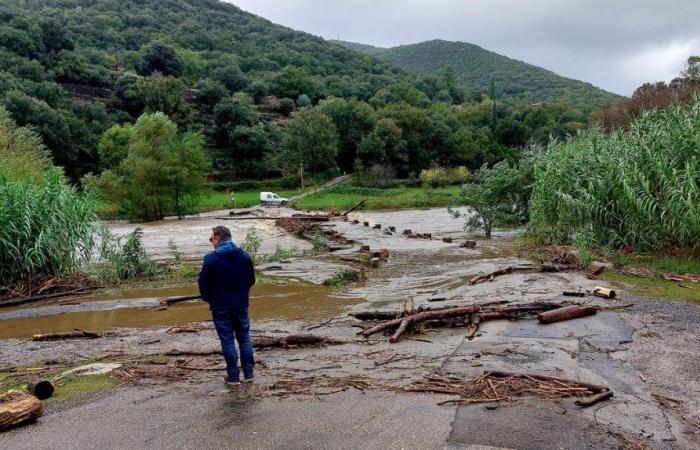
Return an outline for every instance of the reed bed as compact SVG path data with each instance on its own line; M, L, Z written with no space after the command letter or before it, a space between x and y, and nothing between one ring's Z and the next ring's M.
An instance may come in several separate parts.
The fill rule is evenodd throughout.
M697 253L700 249L700 95L687 106L676 105L664 110L646 112L633 121L628 131L615 131L607 135L600 129L588 130L566 141L555 141L535 156L533 194L530 205L529 233L543 242L566 243L576 239L577 235L584 235L592 244L610 248L644 252L677 249Z
M96 227L96 218L94 214L94 203L87 197L79 193L65 182L64 178L59 170L53 169L48 171L44 179L38 183L33 180L12 181L0 176L0 285L8 285L21 282L27 282L46 277L60 277L74 274L79 271L92 254Z

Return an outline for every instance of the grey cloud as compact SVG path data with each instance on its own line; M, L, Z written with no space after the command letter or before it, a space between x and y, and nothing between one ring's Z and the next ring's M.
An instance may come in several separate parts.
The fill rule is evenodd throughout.
M487 49L546 68L563 75L587 81L617 93L628 94L645 81L668 80L680 72L689 54L700 54L700 0L686 0L455 0L231 0L237 6L281 24L330 39L336 38L385 47L439 38L474 43Z

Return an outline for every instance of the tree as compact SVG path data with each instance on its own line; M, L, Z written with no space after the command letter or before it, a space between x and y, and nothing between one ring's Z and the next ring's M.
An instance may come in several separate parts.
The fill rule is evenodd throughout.
M376 121L376 113L368 104L354 99L348 101L343 99L335 98L324 100L319 104L319 109L332 119L338 133L339 140L337 162L339 167L345 171L351 171L356 158L357 148L362 140L373 128Z
M4 108L0 105L0 177L10 181L29 179L37 181L41 180L52 166L48 153L39 135L28 127L18 127Z
M139 96L138 83L139 79L136 75L127 73L119 78L116 82L114 88L115 96L121 101L123 109L127 111L132 117L137 117L141 115L145 109L144 100Z
M690 56L687 61L686 67L682 73L682 78L686 81L695 84L700 84L700 56Z
M402 132L402 138L406 144L406 152L408 156L408 162L407 171L401 171L397 169L400 177L405 177L411 172L419 173L423 169L428 168L434 159L434 149L430 147L428 140L431 133L429 119L425 111L416 107L411 106L405 103L387 105L378 112L380 117L392 119L395 124Z
M489 168L485 163L477 174L475 182L463 185L460 195L461 203L469 205L474 212L466 216L465 229L472 231L483 229L487 237L491 236L493 226L520 224L527 216L527 209L523 207L529 197L529 191L520 171L516 167L512 167L508 161L502 161ZM458 217L466 215L453 211L453 216Z
M213 114L215 129L215 139L218 147L227 147L230 142L230 137L236 127L243 126L249 127L253 125L258 121L259 117L252 100L248 95L242 93L238 93L229 98L225 98L214 107Z
M217 67L211 71L210 78L222 84L232 93L245 89L248 84L248 81L245 75L241 70L239 66L235 64L228 64L228 65Z
M178 126L183 127L187 126L191 119L191 108L183 96L184 84L177 78L155 75L150 77L144 78L139 80L136 87L139 95L143 101L145 106L145 113L149 113L162 112L171 118Z
M115 169L128 155L128 145L133 133L132 127L129 123L122 125L116 124L103 133L98 145L98 152L100 156L100 160L102 169Z
M153 42L145 48L139 61L138 68L139 74L146 76L159 73L165 76L171 76L178 77L182 76L184 68L183 61L174 49L170 46L161 42Z
M282 142L282 147L288 152L287 161L288 169L292 170L299 162L303 162L306 169L314 175L337 168L336 159L338 148L338 137L333 121L317 107L303 109L294 113L288 123L285 136Z
M313 81L305 70L301 68L292 66L286 66L271 78L271 88L273 93L279 97L298 98L302 93L313 97L316 93L315 85Z
M99 196L107 200L115 202L129 215L145 220L153 220L162 219L166 213L174 213L181 217L187 212L187 208L193 206L197 200L196 195L203 186L209 165L203 150L204 141L199 133L188 132L183 134L178 134L176 125L164 113L159 113L141 115L133 127L109 131L103 142L109 142L116 147L117 141L123 142L121 135L119 140L112 138L118 134L124 133L129 135L124 148L115 148L110 151L114 154L127 154L115 168L106 170L98 177L86 177L85 183L96 190Z
M391 167L395 175L404 176L408 175L409 164L409 160L406 141L403 139L401 130L392 119L384 118L378 120L373 130L362 139L357 149L357 156L356 160L363 167L370 168L377 165L383 165Z
M199 104L203 105L208 108L212 108L224 98L228 96L228 92L225 86L218 82L210 79L203 79L198 82L195 87L197 91L195 97L195 101Z

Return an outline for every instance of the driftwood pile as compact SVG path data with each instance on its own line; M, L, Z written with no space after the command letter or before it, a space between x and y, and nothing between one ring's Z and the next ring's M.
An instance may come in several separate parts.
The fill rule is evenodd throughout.
M410 332L422 332L425 328L448 327L467 327L468 331L467 337L471 339L475 336L481 323L490 320L517 320L536 313L539 323L546 324L596 314L599 308L594 306L584 306L569 303L535 302L530 304L512 305L474 305L451 307L418 309L410 311L395 312L387 311L364 311L349 314L359 320L366 321L376 320L381 322L374 325L365 326L356 334L367 337L380 332L388 334L390 343L396 343L406 334Z
M416 382L404 388L405 391L438 393L459 396L459 398L441 402L441 404L452 403L469 404L498 402L520 396L535 395L551 400L556 400L568 397L578 397L576 404L582 407L589 406L606 399L614 395L609 388L579 381L549 376L498 371L488 371L482 375L472 379L433 376L429 379Z
M77 276L75 277L42 279L26 283L6 286L0 286L0 307L8 307L21 305L46 300L68 296L77 296L87 294L97 288L93 280L83 276Z

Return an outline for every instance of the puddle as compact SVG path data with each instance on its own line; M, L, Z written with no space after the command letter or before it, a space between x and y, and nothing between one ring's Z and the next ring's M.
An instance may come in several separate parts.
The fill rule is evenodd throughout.
M165 288L161 289L138 289L80 299L81 305L61 305L57 303L8 312L0 315L0 339L32 337L32 335L81 329L100 332L122 327L135 328L144 328L156 326L172 326L211 320L208 305L201 301L176 304L165 310L157 310L158 297L193 294L197 289ZM350 297L338 295L320 286L296 284L291 285L269 284L257 284L251 292L250 309L251 320L288 319L320 319L333 317L341 313L348 307L364 300L359 297ZM93 310L75 310L88 307ZM130 303L140 305L135 308ZM2 321L2 316L9 317Z

